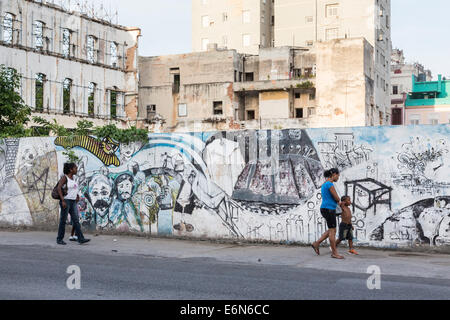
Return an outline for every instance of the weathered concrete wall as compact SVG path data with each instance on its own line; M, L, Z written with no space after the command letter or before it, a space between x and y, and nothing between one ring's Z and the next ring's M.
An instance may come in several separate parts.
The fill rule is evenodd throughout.
M338 167L342 173L336 188L340 195L349 194L353 201L353 222L358 245L378 247L397 247L421 244L427 246L450 246L450 156L449 149L450 125L428 126L363 128L301 129L178 134L151 134L149 143L144 146L137 144L115 146L109 141L112 152L84 138L75 150L81 158L78 177L83 196L79 206L84 226L109 230L205 238L281 241L311 243L327 228L320 214L322 174L325 168ZM65 139L45 138L0 140L0 223L21 226L56 226L58 217L57 202L49 197L61 171L64 160L61 145L66 143Z

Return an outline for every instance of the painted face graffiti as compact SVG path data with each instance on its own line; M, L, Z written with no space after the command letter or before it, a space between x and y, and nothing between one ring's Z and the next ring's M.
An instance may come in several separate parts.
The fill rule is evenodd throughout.
M132 176L128 174L126 174L119 176L116 180L116 186L118 198L119 200L124 201L128 200L132 197L133 185L133 180L134 180L133 176Z
M102 217L105 217L107 214L112 201L112 186L108 178L102 175L97 175L99 176L94 177L90 183L89 197L92 205L96 213Z

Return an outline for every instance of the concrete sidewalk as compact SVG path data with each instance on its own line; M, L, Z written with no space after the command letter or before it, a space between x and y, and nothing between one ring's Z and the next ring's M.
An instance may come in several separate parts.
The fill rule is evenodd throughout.
M321 248L322 256L317 256L311 247L264 245L246 245L219 244L211 242L164 239L151 239L126 236L110 236L106 235L90 236L92 240L89 244L81 246L77 243L69 242L67 246L60 246L56 244L56 233L44 232L0 232L0 253L2 246L20 246L45 247L54 250L72 250L89 252L104 255L118 255L122 256L139 255L150 257L157 257L187 259L195 258L202 259L214 259L235 264L274 265L281 265L299 268L310 268L320 270L336 271L358 273L366 273L369 266L375 265L381 268L382 274L387 275L441 279L450 279L450 255L444 254L411 253L390 251L374 250L363 248L358 250L361 256L351 256L346 254L345 246L340 248L346 259L342 260L331 259L329 248Z

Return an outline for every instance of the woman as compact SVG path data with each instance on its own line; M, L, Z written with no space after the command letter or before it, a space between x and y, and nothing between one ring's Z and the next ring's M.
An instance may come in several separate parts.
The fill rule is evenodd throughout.
M344 257L338 254L336 243L336 231L337 225L336 208L340 203L340 199L333 184L339 180L340 174L338 169L335 168L325 171L324 175L326 180L321 189L322 197L321 213L323 217L327 222L328 230L321 237L318 241L313 243L312 246L316 253L320 255L319 247L322 242L329 238L331 246L332 252L332 258L339 259L344 259Z
M79 200L79 187L77 182L74 177L77 173L78 167L73 163L64 163L64 175L59 182L57 188L60 199L61 214L57 240L57 244L61 245L65 245L67 244L63 241L65 233L66 222L69 212L70 214L72 223L79 243L82 244L89 242L90 240L84 238L79 221L79 217L77 203ZM66 186L67 194L65 197L62 190L63 186Z

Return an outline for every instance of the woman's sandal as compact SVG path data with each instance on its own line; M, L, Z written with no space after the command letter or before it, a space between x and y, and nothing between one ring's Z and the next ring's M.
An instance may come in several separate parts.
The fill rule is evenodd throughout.
M342 256L338 255L337 256L332 254L331 257L335 259L340 259L341 260L346 259Z

